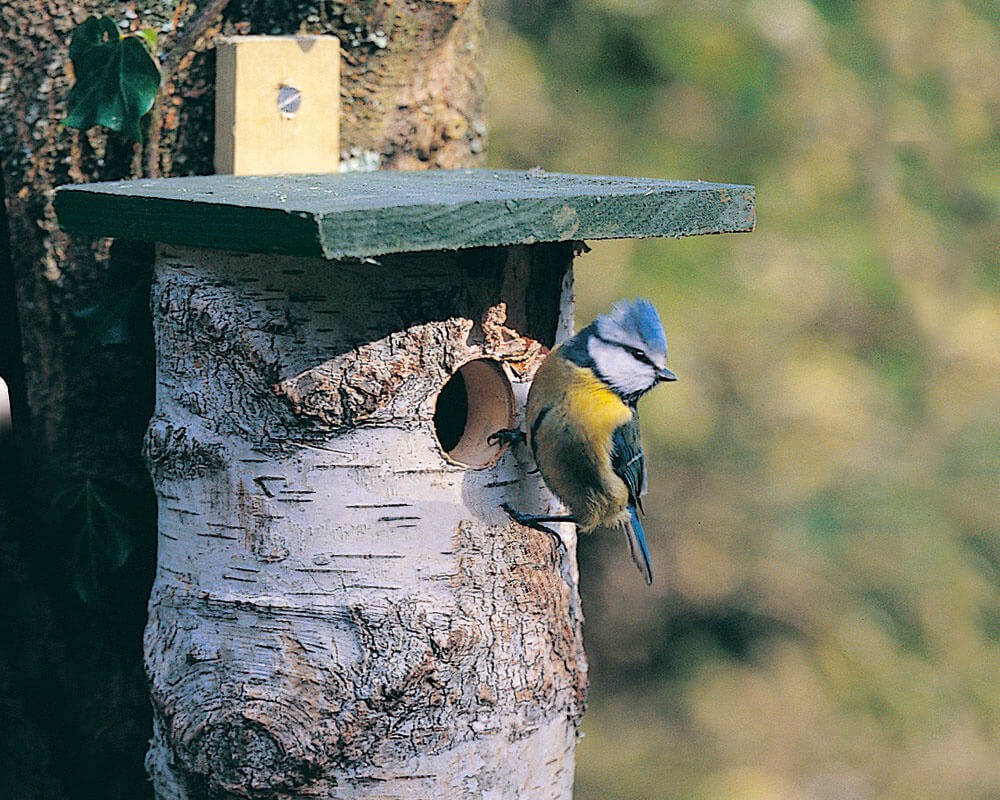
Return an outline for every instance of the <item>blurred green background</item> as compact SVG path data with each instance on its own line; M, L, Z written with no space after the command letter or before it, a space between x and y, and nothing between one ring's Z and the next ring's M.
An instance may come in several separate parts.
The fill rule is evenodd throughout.
M647 526L657 579L651 590L641 582L618 537L588 537L580 548L592 690L577 762L577 800L724 798L736 800L1000 799L1000 6L996 2L633 0L493 0L489 3L490 165L756 184L759 214L756 233L671 241L597 243L577 264L578 322L584 323L622 296L648 295L663 314L679 383L659 389L641 403L643 430L651 471Z

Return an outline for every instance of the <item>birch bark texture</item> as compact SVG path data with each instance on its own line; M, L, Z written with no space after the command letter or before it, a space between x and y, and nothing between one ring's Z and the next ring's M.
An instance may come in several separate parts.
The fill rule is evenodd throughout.
M157 358L156 410L144 446L159 504L159 564L150 603L145 648L154 709L154 739L146 762L159 800L206 798L571 798L574 746L587 695L574 534L566 525L561 548L547 535L511 524L499 506L504 501L541 509L552 501L519 448L492 452L447 440L517 419L540 355L571 328L571 243L385 256L377 263L256 255L159 245L152 298ZM460 371L466 392L440 393ZM473 470L454 461L471 453L487 466Z

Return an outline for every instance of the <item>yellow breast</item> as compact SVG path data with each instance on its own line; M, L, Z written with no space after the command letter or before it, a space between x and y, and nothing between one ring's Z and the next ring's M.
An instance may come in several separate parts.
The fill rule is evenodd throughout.
M526 415L530 442L537 464L547 485L570 510L582 530L590 530L599 525L612 523L625 508L628 498L627 488L622 480L614 474L611 464L612 436L615 429L631 420L633 411L590 370L572 363L553 352L539 369L529 393Z
M570 364L573 376L566 386L567 416L578 421L582 428L600 449L610 451L612 434L614 430L631 419L631 411L625 403L597 377L590 370Z
M550 408L556 416L562 417L578 432L584 432L588 438L609 448L611 434L616 428L630 420L632 412L630 408L590 370L559 357L557 348L544 362L536 374L529 395L527 412L529 427L542 408Z
M531 448L546 484L570 510L582 531L592 530L596 526L613 524L624 510L628 499L628 489L611 467L612 435L615 429L632 419L632 410L591 371L562 358L554 351L539 368L528 394L527 425Z

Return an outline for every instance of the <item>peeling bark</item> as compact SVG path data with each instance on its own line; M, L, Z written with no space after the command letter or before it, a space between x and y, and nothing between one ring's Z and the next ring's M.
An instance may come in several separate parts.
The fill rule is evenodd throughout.
M509 452L493 466L475 471L454 465L439 448L433 421L437 392L460 365L476 357L504 363L520 410L539 357L570 324L570 245L541 246L387 258L379 266L161 247L154 290L157 355L157 410L146 442L159 501L159 567L151 602L145 652L155 711L155 736L147 762L159 797L483 798L570 798L575 740L587 693L573 532L564 532L565 549L555 547L549 536L513 525L498 507L503 500L537 509L553 503L537 476L528 476L523 452ZM529 299L562 312L539 341L507 325L526 316Z

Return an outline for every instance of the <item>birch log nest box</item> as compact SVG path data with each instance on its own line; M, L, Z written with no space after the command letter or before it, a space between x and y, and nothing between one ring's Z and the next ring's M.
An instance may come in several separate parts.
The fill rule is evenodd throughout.
M574 538L565 525L566 548L556 548L548 535L513 524L499 505L542 510L552 502L523 448L487 445L489 432L519 424L531 376L549 348L572 331L572 260L581 240L748 231L753 227L753 187L524 172L473 170L272 177L207 176L62 187L55 198L61 224L70 232L158 242L152 301L157 363L156 407L144 447L158 497L159 552L145 645L156 727L147 761L159 798L570 798L574 747L587 693Z

